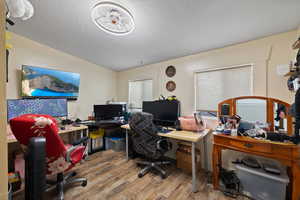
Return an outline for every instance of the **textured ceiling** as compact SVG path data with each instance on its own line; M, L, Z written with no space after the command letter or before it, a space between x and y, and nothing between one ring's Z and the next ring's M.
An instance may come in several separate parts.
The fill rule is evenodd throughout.
M102 66L115 70L121 70L192 54L211 49L223 47L228 45L246 41L294 29L300 25L300 0L173 0L121 0L115 1L130 9L135 19L136 28L131 34L123 36L115 36L104 32L97 28L91 19L90 13L93 5L100 1L90 0L30 0L35 8L35 16L26 22L16 20L16 25L9 30L39 42Z

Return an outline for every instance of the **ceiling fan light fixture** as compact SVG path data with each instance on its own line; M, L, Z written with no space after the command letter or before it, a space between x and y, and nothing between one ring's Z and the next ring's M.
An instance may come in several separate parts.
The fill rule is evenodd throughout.
M98 27L102 30L108 33L116 35L125 35L130 33L134 30L135 26L133 17L129 10L122 6L113 2L105 1L104 2L100 2L95 5L92 9L91 16L93 21L96 25Z

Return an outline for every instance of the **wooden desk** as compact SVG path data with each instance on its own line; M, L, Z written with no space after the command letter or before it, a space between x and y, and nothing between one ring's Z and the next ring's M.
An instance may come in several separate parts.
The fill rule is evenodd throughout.
M184 141L189 142L197 143L198 142L207 135L210 131L209 129L205 129L204 131L200 133L189 131L178 131L174 129L174 130L168 133L158 133L159 136L166 137L170 138ZM130 130L129 124L125 124L127 125L122 125L121 128L128 130Z
M204 138L211 132L209 129L205 129L203 132L199 133L197 133L189 131L179 131L175 130L168 133L158 133L159 136L178 140L182 141L191 142L192 144L192 190L193 192L197 192L198 190L197 186L196 167L196 152L195 154L196 148L196 144ZM125 125L123 125L120 127L126 130L126 154L127 160L129 159L128 150L128 133L130 129L129 123Z
M83 138L85 133L86 136L89 136L88 127L88 126L83 125L77 126L67 125L64 130L62 130L60 129L58 133L59 135L64 134L70 134L81 131L80 132L80 137ZM13 137L9 136L13 134L10 128L9 123L7 126L7 144L9 145L13 145L10 147L12 147L18 143L17 139ZM9 166L9 170L13 170L13 164L10 162L14 162L12 160L13 156L13 152L12 151L8 151L8 158ZM13 195L17 195L18 193L23 192L25 188L23 187L24 185L24 183L22 183L22 188L19 190L13 193ZM86 155L85 159L88 159L88 152L87 154L89 147L89 142L86 144L88 145L86 149Z
M20 147L17 140L13 137L11 135L13 134L10 129L9 125L7 125L7 135L8 153L9 171L14 171L13 156L15 150L20 150ZM78 127L70 125L65 127L67 128L64 130L59 130L58 134L71 134L77 132L79 132L81 138L85 136L89 136L88 127L83 125L82 125ZM87 152L90 147L90 143L88 141L87 146ZM88 159L88 155L87 153L85 159Z
M227 149L246 153L265 157L274 159L279 161L288 167L288 174L290 179L291 189L292 195L291 193L292 200L299 200L300 196L300 190L296 188L299 187L300 183L300 151L300 146L294 144L265 141L255 139L247 137L239 136L228 136L221 134L214 134L212 159L213 171L213 181L214 189L218 189L219 185L219 173L222 166L222 150Z
M70 125L68 126L66 126L65 130L59 130L58 134L66 134L73 133L79 131L80 131L81 137L83 137L83 132L86 131L86 135L88 136L88 126L83 125L77 126L79 127ZM14 138L10 137L9 135L13 133L11 131L9 126L9 124L7 127L8 131L7 129L8 134L7 143L12 143L19 142Z

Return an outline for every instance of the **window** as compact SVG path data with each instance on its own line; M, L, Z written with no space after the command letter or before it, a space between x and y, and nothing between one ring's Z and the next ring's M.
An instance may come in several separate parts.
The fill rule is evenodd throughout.
M246 65L242 66L227 68L212 70L203 71L195 73L195 86L196 94L195 98L196 110L201 110L218 111L218 103L226 99L241 96L248 96L252 95L252 90L253 86L252 79L252 65Z
M153 81L151 80L138 80L136 81L130 81L129 84L129 102L128 107L130 111L142 111L142 102L145 101L151 101L153 98Z

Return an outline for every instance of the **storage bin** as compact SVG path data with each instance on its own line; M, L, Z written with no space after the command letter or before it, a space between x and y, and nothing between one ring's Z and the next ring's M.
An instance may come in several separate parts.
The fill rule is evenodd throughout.
M126 146L125 142L125 138L122 138L115 137L111 138L112 149L115 151L119 152L120 151L125 151L125 146Z
M280 170L282 171L280 175L275 175L267 173L262 169L249 168L243 165L236 165L236 169L237 175L241 182L242 186L243 192L257 200L286 200L286 188L289 182L289 178L284 170Z
M115 151L125 151L126 145L125 138L117 137L105 137L105 149L107 150L111 149Z
M112 143L111 138L113 137L105 137L105 150L113 149L112 148Z
M104 129L95 129L97 130L90 131L89 135L90 139L89 144L90 142L89 148L90 146L89 153L93 153L97 151L103 147L103 143Z

